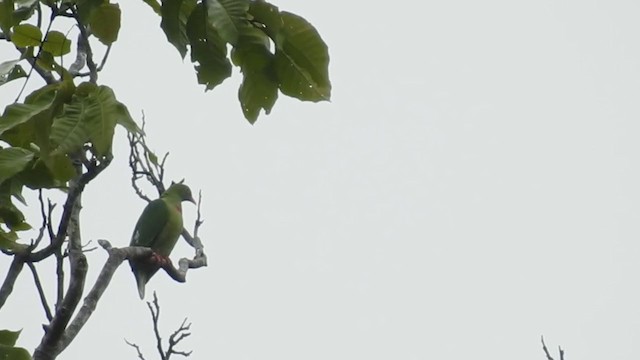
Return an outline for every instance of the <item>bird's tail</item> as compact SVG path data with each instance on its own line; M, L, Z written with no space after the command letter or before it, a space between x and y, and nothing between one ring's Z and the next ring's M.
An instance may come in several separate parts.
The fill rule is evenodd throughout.
M141 301L142 300L144 299L146 282L147 283L148 282L148 278L145 272L140 271L135 273L135 276L138 290Z

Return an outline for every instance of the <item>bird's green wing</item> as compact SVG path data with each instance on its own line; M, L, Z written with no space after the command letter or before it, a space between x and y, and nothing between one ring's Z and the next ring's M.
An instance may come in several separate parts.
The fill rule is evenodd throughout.
M159 236L164 229L169 219L169 210L166 203L161 199L157 199L150 202L145 208L138 221L134 230L130 244L130 246L141 246L153 248L155 246Z

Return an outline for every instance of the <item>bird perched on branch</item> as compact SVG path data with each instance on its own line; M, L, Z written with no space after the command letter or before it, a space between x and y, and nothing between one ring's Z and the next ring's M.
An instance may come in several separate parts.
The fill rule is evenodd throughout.
M129 262L136 279L138 291L141 299L145 296L145 286L150 279L162 266L171 263L169 256L175 245L183 229L183 224L181 203L186 200L195 204L190 188L182 183L174 183L157 199L150 202L143 211L136 225L131 239L130 246L139 246L152 248L153 253L149 258L141 259L130 259Z

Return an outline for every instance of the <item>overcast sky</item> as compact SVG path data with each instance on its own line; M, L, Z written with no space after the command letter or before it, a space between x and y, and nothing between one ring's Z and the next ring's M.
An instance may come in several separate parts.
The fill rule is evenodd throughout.
M147 295L157 289L162 307L161 326L166 337L188 316L194 333L182 346L194 350L192 359L346 359L545 359L538 340L544 334L550 347L564 346L567 359L640 359L640 232L639 109L640 85L640 1L472 1L320 2L273 0L282 8L302 15L315 25L329 46L331 58L332 103L313 104L280 97L272 113L251 126L243 118L237 99L238 75L206 95L196 83L192 68L164 38L157 18L143 2L124 1L122 30L99 82L111 86L137 119L144 109L150 146L159 153L169 150L168 177L186 182L204 195L202 236L209 259L209 267L188 273L188 283L179 285L160 273L148 284ZM140 344L148 360L156 358L147 306L138 297L133 276L126 264L120 267L91 320L61 359L136 359L135 351L124 343L123 337ZM84 240L107 238L115 245L125 247L144 204L130 188L125 134L119 130L114 148L115 162L85 191L82 228ZM45 319L29 274L25 269L11 298L0 314L0 328L24 329L18 344L33 350L39 341ZM90 285L107 257L102 249L90 253ZM0 95L3 106L14 98L20 86L12 85ZM172 257L191 256L190 248L181 241ZM193 224L195 207L185 204L185 222ZM9 258L0 257L0 271L5 274ZM45 263L40 271L53 274L52 264Z

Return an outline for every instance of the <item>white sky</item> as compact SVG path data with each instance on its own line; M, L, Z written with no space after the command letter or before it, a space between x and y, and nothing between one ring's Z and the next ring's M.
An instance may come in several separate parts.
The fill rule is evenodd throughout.
M150 143L159 153L170 150L169 176L203 190L205 224L200 231L210 260L209 268L188 273L188 284L178 284L159 273L146 291L158 290L162 308L161 325L167 337L186 316L193 322L193 334L182 347L195 350L192 359L524 359L544 359L538 339L544 333L549 347L564 346L568 359L640 359L639 227L640 207L639 135L640 53L638 1L484 1L308 2L276 0L279 7L302 15L315 25L331 49L332 103L314 104L280 98L272 114L252 126L244 121L236 98L239 76L206 95L197 84L189 61L183 64L158 27L159 19L141 2L123 2L123 28L100 81L111 87L136 117L145 110ZM135 351L124 343L123 337L141 344L148 360L156 357L146 304L138 299L133 277L126 263L117 273L92 319L61 359L98 358L136 358ZM84 240L105 238L120 246L126 245L143 204L130 189L124 132L118 131L114 165L86 191L82 227ZM29 274L25 269L13 296L0 314L0 328L24 329L19 344L33 350L42 334L43 315ZM90 255L90 285L107 256L98 249ZM14 97L20 84L2 90L2 106ZM185 204L185 221L192 224L196 209ZM183 241L172 258L192 254ZM0 271L5 274L9 259L1 257ZM40 271L54 273L49 262Z

